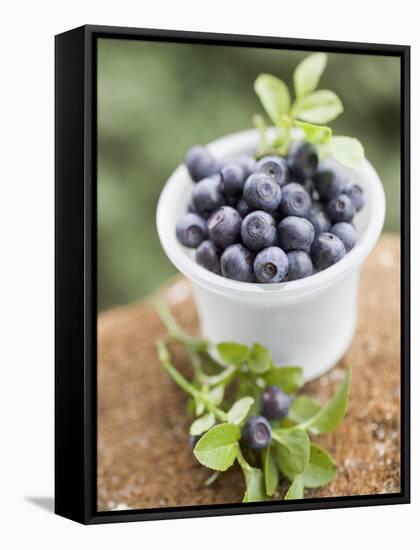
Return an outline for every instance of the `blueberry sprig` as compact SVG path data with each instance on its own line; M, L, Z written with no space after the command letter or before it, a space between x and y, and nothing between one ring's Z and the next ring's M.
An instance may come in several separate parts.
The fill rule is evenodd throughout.
M194 417L189 433L194 455L198 462L214 472L205 483L212 484L225 471L237 464L243 472L245 488L243 502L252 502L283 498L287 500L304 498L304 489L320 487L333 481L337 475L337 468L333 459L327 451L312 441L311 437L337 429L346 412L351 373L349 368L335 395L324 405L298 392L303 386L302 369L294 366L280 367L275 365L267 348L257 343L250 348L242 344L226 342L214 346L209 342L189 335L179 327L166 308L159 302L157 307L169 335L157 343L158 356L165 371L189 397L188 410ZM180 373L173 364L168 344L175 341L184 345L189 355L193 375L191 381ZM214 360L215 351L219 360Z
M364 157L363 147L357 139L344 136L334 136L331 128L325 125L339 116L343 111L343 105L337 94L330 90L316 89L327 64L327 53L314 53L305 58L296 68L293 75L295 96L293 103L288 87L281 79L269 74L260 74L254 84L254 89L271 121L275 126L274 137L268 137L266 123L261 115L254 115L254 123L260 134L260 145L258 156L277 154L286 155L294 138L293 133L297 130L304 135L306 141L316 147L320 158L332 155L343 165L351 167L357 166Z

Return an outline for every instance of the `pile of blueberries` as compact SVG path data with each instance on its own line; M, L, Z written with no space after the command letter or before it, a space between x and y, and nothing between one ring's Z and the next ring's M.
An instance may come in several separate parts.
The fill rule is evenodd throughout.
M352 219L364 204L363 190L358 184L346 178L341 172L320 166L315 148L310 143L300 142L292 144L288 156L266 156L257 161L251 156L243 156L223 164L216 160L204 146L196 146L188 151L185 162L191 177L195 183L188 211L177 223L176 235L182 245L196 249L196 263L213 272L235 280L247 282L276 283L303 278L333 265L355 246L357 238Z

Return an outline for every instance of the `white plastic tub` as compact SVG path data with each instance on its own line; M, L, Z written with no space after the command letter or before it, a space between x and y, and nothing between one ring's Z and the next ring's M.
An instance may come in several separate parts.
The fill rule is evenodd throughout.
M233 341L250 345L255 342L260 342L271 350L275 363L279 365L297 365L303 367L305 380L316 378L336 364L346 351L352 339L357 319L358 283L361 264L378 240L383 226L385 211L385 199L382 184L377 174L368 161L364 161L358 170L346 170L364 189L366 205L354 219L358 235L358 242L354 249L335 265L310 277L296 281L274 284L245 283L231 280L211 273L194 262L194 252L183 247L176 239L175 228L177 221L186 211L193 184L184 165L179 166L168 180L160 196L157 211L157 229L164 251L175 266L192 281L203 336L214 342ZM208 146L216 158L223 159L254 151L259 137L254 129L223 137Z

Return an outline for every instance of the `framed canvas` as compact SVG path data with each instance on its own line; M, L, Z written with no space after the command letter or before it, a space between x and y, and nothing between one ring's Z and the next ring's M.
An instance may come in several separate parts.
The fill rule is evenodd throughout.
M56 36L56 232L55 509L58 514L85 524L407 503L410 497L409 219L410 191L410 46L92 26L84 26Z

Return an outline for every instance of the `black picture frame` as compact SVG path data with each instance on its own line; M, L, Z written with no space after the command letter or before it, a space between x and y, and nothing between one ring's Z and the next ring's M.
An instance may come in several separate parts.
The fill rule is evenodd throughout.
M410 47L405 45L377 44L189 32L86 25L55 36L55 335L55 514L86 524L209 516L408 503L410 499ZM96 222L96 45L98 38L108 38L201 44L248 46L252 47L352 53L400 57L401 67L401 284L401 493L242 504L216 505L105 512L96 511L97 478L96 473L97 440L96 347L97 299Z

